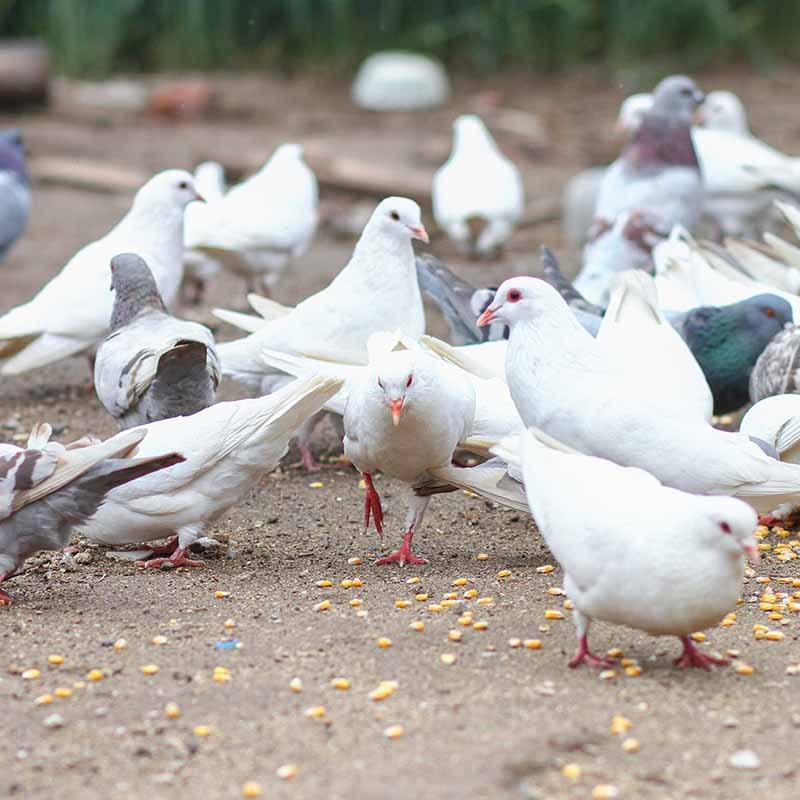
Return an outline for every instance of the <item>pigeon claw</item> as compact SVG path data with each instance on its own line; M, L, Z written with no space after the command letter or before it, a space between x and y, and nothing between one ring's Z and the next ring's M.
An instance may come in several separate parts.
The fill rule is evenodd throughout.
M411 544L414 534L413 529L405 534L403 541L399 549L393 554L378 559L373 563L376 565L383 565L396 562L402 567L406 564L418 565L416 564L428 564L427 560L423 558L415 556L411 551Z
M606 658L596 656L589 651L588 644L588 636L584 635L580 640L575 656L569 661L568 665L572 670L583 664L595 669L607 669L614 666L614 662Z
M152 554L151 558L158 557L169 556L173 555L178 548L178 537L175 537L164 545L156 546L148 548L152 550Z
M177 547L172 554L172 555L166 558L163 557L151 558L145 561L137 561L136 565L143 568L159 568L167 563L171 564L173 568L182 567L201 567L205 565L205 561L188 559L186 555L188 548Z
M374 521L375 527L379 535L382 535L383 527L383 512L379 494L375 488L371 475L368 473L362 473L362 477L364 481L366 490L365 497L364 518L365 530L369 530L371 516Z
M0 589L0 606L10 606L12 603L12 599L7 593Z
M680 668L698 668L709 670L716 666L725 666L730 663L728 659L720 658L704 653L697 648L689 637L683 635L680 639L684 648L682 654L674 660L674 664Z

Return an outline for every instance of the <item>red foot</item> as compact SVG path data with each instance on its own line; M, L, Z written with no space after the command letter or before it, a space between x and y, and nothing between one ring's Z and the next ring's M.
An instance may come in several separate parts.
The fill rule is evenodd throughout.
M12 599L7 593L0 589L0 606L6 605L10 606L12 603ZM0 573L0 583L13 575L13 572L6 572L4 573Z
M580 640L576 653L572 660L568 664L569 667L574 669L583 664L596 669L606 669L614 666L614 662L606 658L599 657L592 654L588 648L588 636L584 635Z
M289 465L288 468L294 470L303 470L308 473L314 473L324 469L341 469L342 464L324 464L317 461L314 457L308 445L298 443L298 447L300 451L301 456L300 460Z
M174 537L174 539L170 540L166 545L156 546L148 549L152 549L152 554L151 558L165 556L172 556L178 548L178 537Z
M716 666L724 666L730 663L727 659L716 657L702 652L696 647L691 639L685 636L680 637L683 647L683 654L673 661L678 667L683 668L695 667L709 670Z
M374 520L375 527L379 535L382 535L383 525L383 512L379 494L375 488L371 475L368 473L362 473L362 477L365 483L366 494L365 495L365 503L364 518L365 530L369 529L370 519L371 515Z
M758 518L758 524L764 526L771 527L780 522L782 522L771 514L766 514Z
M145 561L137 561L136 565L140 567L153 568L159 568L163 564L169 562L175 567L185 566L188 567L203 567L205 563L201 560L191 560L186 557L187 548L183 548L177 547L169 558L152 558Z
M382 565L397 562L402 566L406 564L427 564L428 560L415 556L411 551L411 544L414 533L413 528L405 534L402 543L398 551L388 556L376 560L374 565Z

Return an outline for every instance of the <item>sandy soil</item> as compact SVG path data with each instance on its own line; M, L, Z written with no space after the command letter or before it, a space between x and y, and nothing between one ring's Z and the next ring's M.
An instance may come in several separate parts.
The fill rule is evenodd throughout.
M641 676L601 679L595 672L565 668L575 642L570 619L547 621L545 609L562 609L561 570L539 570L554 561L529 520L458 493L433 499L418 546L431 565L409 569L371 566L372 559L397 545L404 512L400 484L380 481L389 523L382 542L362 529L362 498L355 472L344 468L313 477L288 472L270 475L213 531L223 544L204 569L152 572L106 558L104 549L81 544L79 556L46 553L7 586L17 602L0 610L0 692L5 744L0 755L0 796L27 798L234 798L246 781L258 781L269 798L561 798L588 798L597 785L613 785L626 799L792 797L798 794L799 680L785 671L800 660L798 614L772 621L758 605L762 592L798 592L800 571L795 562L781 563L770 553L744 587L736 624L708 632L709 647L720 652L733 648L756 672L686 673L671 666L679 643L597 624L592 634L596 651L620 648L643 667ZM130 119L94 121L55 115L0 119L23 127L33 152L103 158L149 170L190 165L208 154L263 147L265 155L278 141L326 133L351 144L388 127L407 142L406 159L429 136L438 136L476 90L494 88L495 82L464 81L451 108L432 114L381 118L352 111L339 84L251 79L225 83L230 96L256 109L250 119L225 118L176 128ZM596 159L623 89L610 89L587 76L551 81L528 75L501 82L504 103L541 112L552 142L537 158L523 161L531 197L554 195L570 172ZM25 300L81 245L105 231L125 210L130 198L38 185L29 233L0 271L0 310ZM41 418L55 424L62 439L111 434L115 427L88 390L86 362L74 359L47 370L2 382L0 438L12 440ZM704 86L736 87L752 110L753 126L775 144L800 152L800 119L793 114L797 71L762 78L743 73L704 77ZM279 288L278 298L294 302L324 284L346 261L352 244L323 232ZM503 264L454 264L477 283L535 267L532 246L541 239L563 251L556 223L521 233ZM241 286L228 277L213 288L208 305L240 306ZM750 771L732 769L728 758L741 748L755 751L762 766ZM368 693L386 679L400 685L383 703L369 700ZM37 706L35 698L58 687L73 688L72 697ZM755 622L785 633L783 641L754 640ZM466 608L489 626L483 631L457 624ZM620 737L609 732L613 715L623 715L633 726ZM452 591L460 599L440 612L428 607ZM510 647L511 638L541 640L539 650ZM568 762L581 766L581 777L571 781L560 772ZM296 764L298 777L281 781L275 770ZM303 711L320 704L328 710L323 719L308 718ZM230 682L212 680L215 666L230 668ZM241 649L215 650L228 636L240 640ZM382 732L399 723L406 735L392 741ZM621 742L634 736L640 752L625 753ZM168 720L165 705L179 703L181 716ZM338 676L350 680L348 691L330 686ZM103 681L86 681L92 669L104 670ZM345 589L339 581L356 578L364 585ZM431 328L443 334L442 321L431 313ZM149 663L161 669L150 677L139 669ZM292 678L302 679L302 693L289 690ZM24 680L22 672L40 669L39 679ZM463 598L472 589L491 602ZM53 654L64 656L63 666L47 664ZM200 725L211 727L207 738L193 732ZM389 637L392 647L378 648L378 637ZM408 628L415 619L424 622L423 632ZM440 240L434 250L453 256ZM313 610L325 598L331 610ZM63 725L49 728L54 713ZM126 649L110 646L124 637Z

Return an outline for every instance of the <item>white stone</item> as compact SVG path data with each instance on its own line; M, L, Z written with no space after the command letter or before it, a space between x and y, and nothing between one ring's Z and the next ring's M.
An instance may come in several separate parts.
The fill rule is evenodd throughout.
M740 750L732 754L729 759L730 766L737 769L758 769L761 765L761 761L755 752L748 750Z

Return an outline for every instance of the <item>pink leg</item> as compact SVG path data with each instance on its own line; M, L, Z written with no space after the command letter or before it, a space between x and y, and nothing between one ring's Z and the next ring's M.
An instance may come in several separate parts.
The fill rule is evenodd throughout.
M7 593L0 589L0 606L12 604L12 599ZM11 572L0 573L0 583L11 577L15 573Z
M588 634L584 634L579 640L579 644L575 655L568 665L571 668L576 668L583 663L590 667L600 669L612 668L613 664L611 660L593 655L589 650L588 645Z
M382 535L383 525L383 512L379 494L375 488L371 475L365 472L361 474L365 484L365 500L364 515L365 531L369 529L370 517L374 519L375 527L379 535Z
M758 520L758 524L765 526L770 527L781 521L775 517L771 514L765 514L767 515L760 516Z
M402 566L406 564L427 564L428 560L415 556L411 551L411 545L414 534L414 526L412 525L404 536L400 548L394 553L390 555L376 560L374 565L382 565L397 562Z
M694 667L709 670L714 666L724 666L730 663L727 659L718 658L700 651L689 637L681 635L680 639L683 645L683 653L673 662L678 666L682 668Z
M331 464L318 462L314 457L309 446L306 444L298 441L298 447L301 456L300 460L289 465L288 469L301 469L309 473L314 473L324 469L341 469L344 465L340 463L333 463Z
M151 547L152 553L151 557L170 556L178 549L178 537L176 536L164 545Z
M169 558L162 557L149 559L146 561L137 561L136 565L140 567L153 568L157 568L166 562L170 563L175 567L185 566L188 567L199 567L204 566L203 560L192 560L187 558L186 555L188 548L177 547Z

